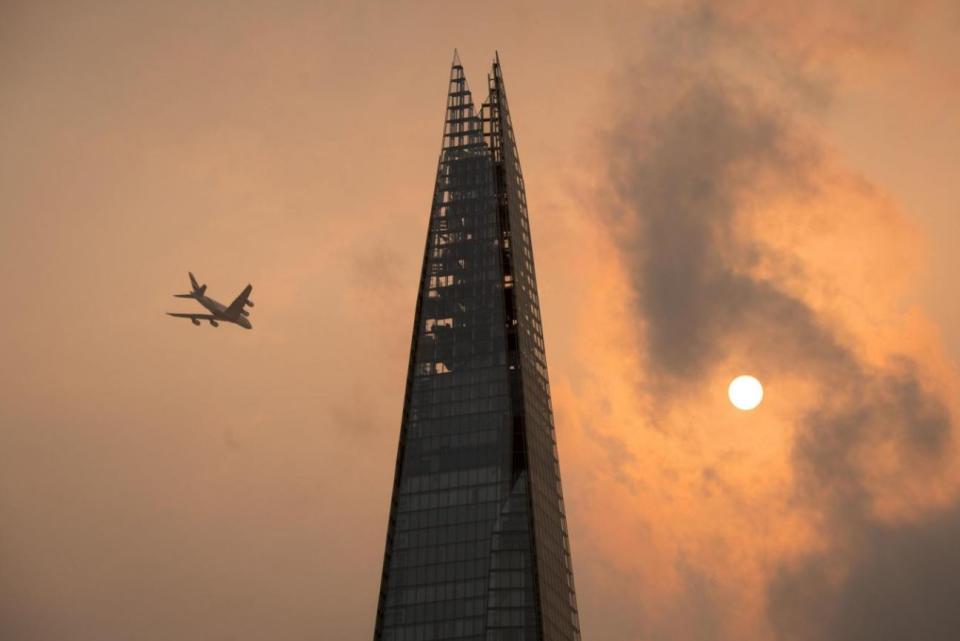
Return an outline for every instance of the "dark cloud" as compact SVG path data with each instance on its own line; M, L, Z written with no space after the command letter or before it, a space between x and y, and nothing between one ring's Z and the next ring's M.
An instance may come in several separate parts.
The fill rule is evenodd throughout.
M883 444L896 451L898 468L890 482L899 483L916 477L936 479L936 470L945 460L952 431L950 417L940 400L921 389L910 362L892 364L891 370L851 381L851 396L838 408L815 408L804 417L793 448L798 495L820 512L831 547L779 568L768 588L768 616L780 638L801 641L876 641L912 638L936 641L956 638L960 614L952 597L960 588L960 552L956 544L960 530L960 504L929 515L915 524L887 525L872 513L876 495L868 480L871 465L869 455Z
M617 157L622 162L619 189L630 213L636 213L637 234L623 238L623 245L633 262L646 323L652 360L660 370L679 376L690 376L703 371L703 365L717 357L721 337L743 322L758 306L772 310L793 303L787 297L759 282L736 273L726 261L729 239L740 191L759 165L791 165L782 143L781 124L776 118L735 102L734 98L717 81L705 79L680 96L664 116L649 124L649 133L640 140L629 135L617 138Z
M879 451L894 453L883 483L894 484L920 477L933 479L945 458L953 427L943 402L924 388L915 363L899 356L881 368L862 359L841 328L777 282L752 275L751 267L766 257L779 264L794 260L738 233L737 222L755 203L786 194L797 200L816 197L824 154L816 138L797 123L787 102L745 80L735 65L724 64L742 27L727 26L717 13L699 7L666 23L647 58L624 76L621 117L606 140L616 205L610 219L628 266L650 370L666 398L705 380L729 354L749 352L758 370L803 376L820 389L818 404L797 417L792 457L797 507L810 513L827 541L826 549L794 565L777 568L768 589L770 622L778 638L816 641L919 638L944 639L959 628L960 615L948 596L959 587L960 548L956 547L960 509L907 526L886 525L874 515L879 489L870 456ZM811 80L802 67L781 55L777 63L788 66L780 77ZM697 632L688 638L714 638Z
M865 483L864 455L881 443L894 446L902 473L907 476L928 474L944 459L951 434L950 416L940 400L922 389L910 361L898 361L891 365L889 371L862 375L846 382L847 390L839 390L845 397L840 403L813 408L803 418L795 440L793 456L798 488L805 499L821 507L834 527L865 522L869 517L872 499L870 488Z
M960 537L960 507L954 507L917 523L897 526L868 522L857 533L848 550L838 554L812 556L797 564L781 568L771 583L769 593L770 618L782 638L800 641L901 641L905 639L922 639L926 641L949 641L955 639L960 628L960 608L956 608L956 596L960 591L960 554L956 551ZM846 572L837 577L840 568L846 568Z

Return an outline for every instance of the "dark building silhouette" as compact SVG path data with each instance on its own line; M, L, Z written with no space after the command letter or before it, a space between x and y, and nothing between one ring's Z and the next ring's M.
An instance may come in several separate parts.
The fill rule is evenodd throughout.
M488 99L476 110L459 59L455 54L450 77L444 133L418 295L374 641L577 641L580 637L523 181L498 56L488 77Z

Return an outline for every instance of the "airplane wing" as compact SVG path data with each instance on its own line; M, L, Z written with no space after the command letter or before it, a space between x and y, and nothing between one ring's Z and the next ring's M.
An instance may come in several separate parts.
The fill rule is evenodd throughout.
M240 294L230 305L224 312L224 315L231 318L239 317L241 312L246 304L249 296L252 291L252 285L248 284L244 290Z
M168 313L167 314L174 317L183 318L188 318L192 320L213 320L217 318L213 315L207 314L181 313Z

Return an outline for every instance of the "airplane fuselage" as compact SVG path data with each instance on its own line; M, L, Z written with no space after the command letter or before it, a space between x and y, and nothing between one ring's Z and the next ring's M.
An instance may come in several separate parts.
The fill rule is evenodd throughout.
M196 298L198 302L209 311L217 320L221 321L234 323L248 329L252 329L252 325L248 318L242 312L235 317L226 315L227 307L212 298L203 295Z

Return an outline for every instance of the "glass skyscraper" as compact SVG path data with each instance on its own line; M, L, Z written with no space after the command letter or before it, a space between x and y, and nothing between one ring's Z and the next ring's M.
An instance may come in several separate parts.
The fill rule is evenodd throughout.
M450 77L444 131L417 302L374 640L384 641L579 641L580 635L524 187L499 60L492 62L486 102L476 109L459 60L455 54Z

